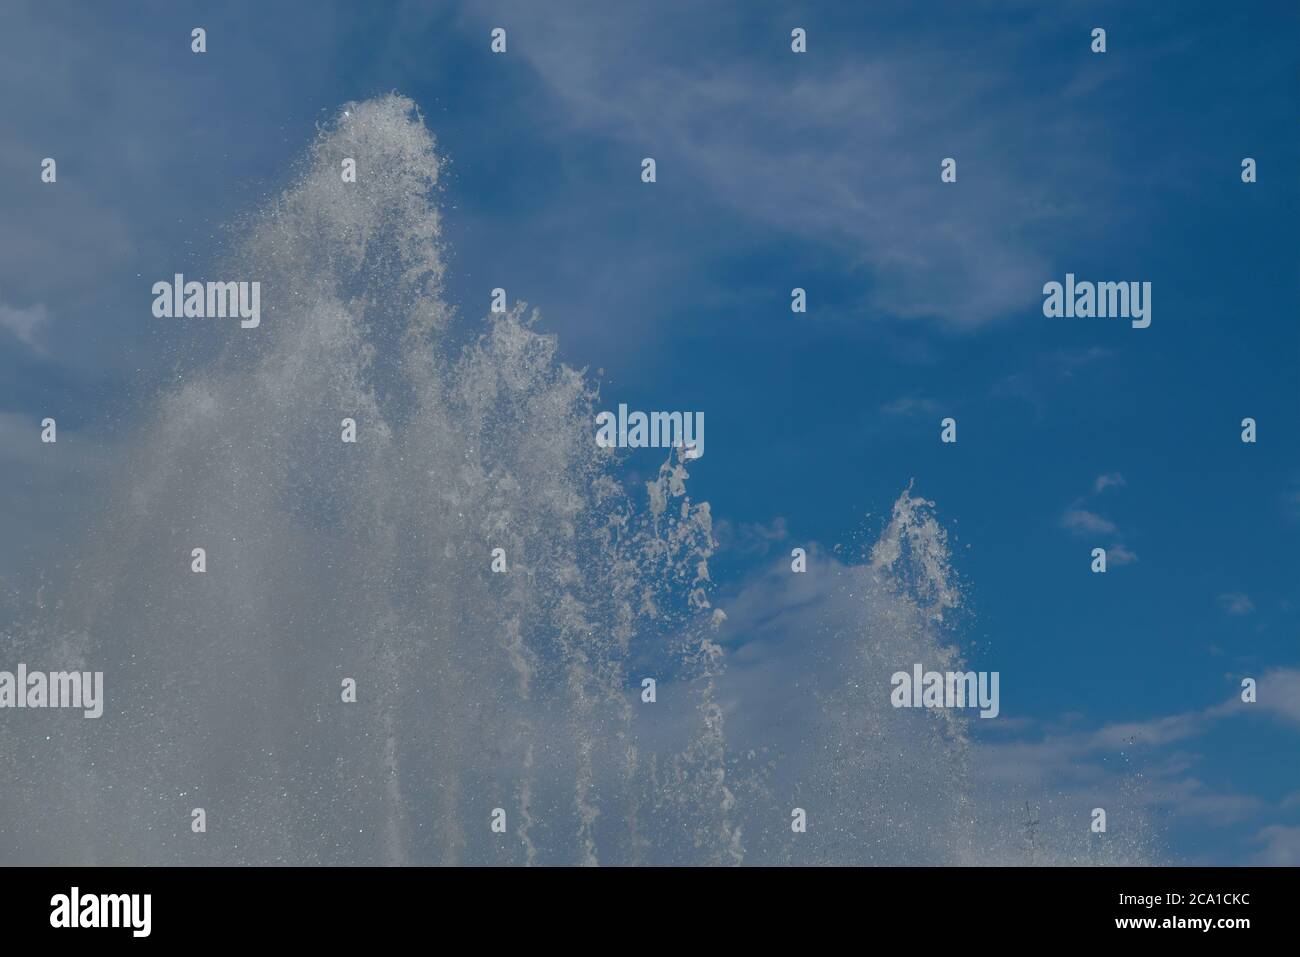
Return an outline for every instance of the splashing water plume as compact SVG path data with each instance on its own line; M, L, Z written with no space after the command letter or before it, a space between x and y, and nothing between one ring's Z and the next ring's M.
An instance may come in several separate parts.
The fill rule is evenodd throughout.
M618 453L593 442L594 386L556 358L557 345L521 307L490 317L467 345L451 346L459 320L441 297L444 253L434 196L441 167L433 139L410 101L394 95L354 104L318 137L292 186L257 216L231 267L262 284L262 326L236 335L212 362L183 356L181 382L160 396L121 460L106 509L56 605L13 617L8 649L15 659L104 670L109 699L103 720L20 713L0 727L0 771L19 784L0 798L0 859L13 863L737 863L741 862L976 863L982 854L964 781L969 746L960 722L892 711L880 676L916 660L946 668L960 659L943 632L945 613L959 605L944 536L929 504L905 491L866 563L836 566L823 587L778 571L736 596L739 613L712 608L708 562L714 546L709 505L687 495L687 460L671 457L644 488L629 493L617 477ZM808 660L723 670L724 648L763 593L811 587L814 612L798 626L820 640ZM691 704L643 717L634 663L653 662ZM817 806L808 835L790 834L790 806ZM357 182L340 181L339 156L357 157ZM191 834L191 809L205 808L208 833ZM356 419L358 442L340 443L341 419ZM207 572L190 572L192 548L207 549ZM356 679L357 704L340 703L343 679ZM494 808L506 811L506 834L489 830ZM490 571L493 548L505 550L507 573ZM799 697L774 691L779 680L804 684ZM795 731L774 745L773 721Z

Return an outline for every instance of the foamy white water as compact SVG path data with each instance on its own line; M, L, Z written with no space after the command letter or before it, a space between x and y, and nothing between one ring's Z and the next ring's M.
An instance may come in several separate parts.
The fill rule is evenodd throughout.
M0 725L0 770L13 785L0 797L0 860L16 863L862 863L1017 863L1016 807L973 797L965 719L891 709L887 675L916 661L947 669L964 661L948 617L963 601L933 505L904 490L880 536L857 561L826 559L819 574L792 576L784 563L739 593L736 608L717 609L708 564L714 546L709 505L690 498L688 470L708 466L671 457L650 484L625 488L617 452L594 444L595 384L557 359L557 344L523 308L486 318L457 316L442 297L443 241L434 195L441 166L433 140L410 101L394 95L352 105L318 137L292 186L259 214L225 270L262 282L261 328L233 333L219 358L181 355L179 380L162 391L119 461L106 507L55 598L13 613L6 632L15 658L105 671L109 702L103 719L24 713ZM738 627L764 632L770 657L732 668L725 649ZM1040 859L1087 862L1086 835L1067 829L1034 851ZM646 707L639 698L641 676L660 677L660 702ZM358 158L358 182L343 184L337 169L341 156ZM808 833L790 832L793 807L809 811ZM205 808L208 833L190 833L191 808ZM357 444L339 442L342 418L357 420ZM191 548L207 549L207 573L190 572ZM340 682L356 679L358 703L340 703ZM490 572L491 549L505 549L508 573ZM493 809L506 811L506 834L489 831ZM799 610L772 620L774 594Z

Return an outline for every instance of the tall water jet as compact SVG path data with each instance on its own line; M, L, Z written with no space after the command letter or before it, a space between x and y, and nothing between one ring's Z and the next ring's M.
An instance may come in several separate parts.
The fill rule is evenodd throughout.
M412 102L389 96L350 105L320 133L289 188L247 222L247 236L228 251L227 271L261 283L261 324L232 330L219 355L209 358L183 326L164 330L177 341L176 381L154 398L119 459L102 514L55 599L6 613L7 649L19 660L104 670L109 698L102 720L25 715L0 727L0 766L15 785L0 796L0 859L26 863L589 864L612 863L960 863L976 857L965 773L966 736L960 722L892 711L881 678L917 659L948 666L961 658L942 617L960 603L943 532L927 503L905 491L866 561L838 564L814 587L778 568L739 593L731 620L713 605L709 561L714 549L711 508L687 495L689 459L674 453L641 488L624 488L618 452L594 442L595 384L557 359L557 343L523 307L463 323L444 299L442 236L435 197L442 161ZM765 686L723 661L738 630L769 635L781 682ZM644 672L675 689L678 707L647 712L635 704ZM763 604L795 587L817 589L798 597L799 617L781 618ZM817 825L797 837L788 828L791 805L811 804ZM819 639L811 655L782 656L808 635ZM340 158L356 159L356 182L339 177ZM196 834L191 813L201 807L208 827ZM193 549L204 549L205 571L192 571ZM20 774L35 759L43 774Z
M441 166L432 139L410 101L392 96L352 105L319 136L294 184L253 221L226 268L261 282L263 321L256 331L234 336L215 362L181 352L177 386L164 393L130 450L60 619L81 655L107 663L113 703L102 725L72 734L62 745L94 767L87 777L46 782L46 792L95 793L95 816L121 822L94 841L97 856L120 861L599 862L604 843L618 860L635 858L635 838L598 834L601 814L630 825L639 799L626 660L633 635L671 629L708 604L698 586L708 549L708 511L687 503L680 464L654 490L655 510L637 509L610 474L617 460L592 442L592 388L581 374L556 361L554 339L537 333L522 308L488 318L483 332L462 350L443 339L454 312L441 299L440 226L433 194ZM508 811L512 841L500 841L485 826L497 806ZM204 807L210 827L201 841L188 838L190 807ZM346 184L336 171L339 156L355 157L363 175ZM357 704L339 702L344 678L357 684ZM203 575L189 569L192 548L207 552ZM356 443L340 442L342 420L356 422ZM492 550L502 549L505 574L490 571Z

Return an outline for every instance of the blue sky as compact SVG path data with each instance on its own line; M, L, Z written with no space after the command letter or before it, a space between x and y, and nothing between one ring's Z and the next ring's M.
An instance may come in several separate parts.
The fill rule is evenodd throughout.
M599 371L607 405L706 412L708 456L692 473L694 495L711 502L724 548L713 569L724 607L796 547L853 546L912 480L951 531L968 601L962 628L974 661L1002 673L1003 722L985 732L988 781L1030 789L1091 767L1097 783L1124 761L1145 775L1174 861L1300 863L1300 504L1297 130L1299 12L1289 3L1134 5L1085 3L821 4L483 4L149 4L123 22L105 5L12 3L0 17L0 76L13 92L0 151L0 409L1 573L24 587L38 576L47 528L74 525L137 402L166 382L171 357L147 314L147 286L189 264L197 273L249 210L281 187L316 126L348 101L396 90L415 100L451 163L442 182L449 296L467 316L484 312L493 286L538 307L569 363ZM1070 271L1085 279L1151 281L1153 324L1044 318L1041 285ZM42 474L24 437L47 414L78 441L73 466ZM1223 709L1245 675L1270 678L1255 710ZM37 177L45 155L59 160L57 191ZM1111 549L1111 571L1091 575L1089 552ZM488 52L491 27L508 29L508 55ZM959 443L939 444L942 417L958 419ZM208 54L189 53L189 30L207 28ZM789 30L807 29L809 53L790 54ZM939 161L957 158L958 183L939 183ZM808 289L808 314L789 311L793 286ZM656 157L658 183L640 183L641 157ZM1259 421L1258 444L1238 440L1244 416ZM1091 54L1089 32L1105 27L1109 51ZM1241 183L1240 161L1257 159L1258 183Z

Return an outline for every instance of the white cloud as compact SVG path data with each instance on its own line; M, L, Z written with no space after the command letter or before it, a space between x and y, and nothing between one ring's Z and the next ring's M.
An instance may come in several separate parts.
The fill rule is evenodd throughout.
M1263 848L1257 855L1254 863L1264 866L1300 866L1300 827L1272 825L1261 829L1254 837L1254 843L1262 844Z
M6 329L20 341L37 352L43 351L38 342L37 331L48 322L48 311L42 302L28 308L19 308L0 302L0 328Z
M1062 523L1065 528L1077 534L1093 534L1112 535L1117 532L1117 527L1109 520L1092 512L1078 508L1071 508L1066 511L1062 518Z
M1090 496L1084 496L1064 511L1061 521L1062 526L1072 533L1084 537L1105 536L1112 539L1107 548L1107 561L1112 567L1132 564L1138 561L1138 555L1122 542L1113 541L1122 534L1115 522L1083 506ZM1092 483L1092 496L1100 495L1108 489L1124 487L1127 483L1123 475L1117 471L1098 475Z
M1242 704L1242 708L1259 707L1288 722L1300 725L1300 669L1279 668L1268 671L1258 681L1258 699L1255 705ZM1239 699L1233 699L1234 708Z
M913 397L907 396L893 400L881 406L881 411L886 414L895 416L930 415L938 414L939 405L935 400L923 397Z
M1199 711L1193 711L1136 722L1113 723L1102 727L1087 739L1087 750L1098 749L1116 751L1139 745L1162 745L1177 742L1200 734L1205 727L1206 713Z
M1127 484L1123 475L1118 472L1113 472L1098 476L1094 483L1094 493L1100 493L1111 487L1123 487Z
M606 5L591 5L579 16L557 21L535 3L510 6L510 20L530 40L517 48L563 105L555 114L562 122L620 140L636 156L656 155L661 185L686 178L707 188L716 201L765 227L789 231L837 249L849 265L864 265L871 271L870 307L896 318L934 317L968 328L1009 316L1038 303L1043 277L1053 273L1050 257L1030 238L1047 219L1087 223L1087 210L1060 203L1025 174L1046 153L1054 166L1075 162L1064 142L1051 96L1023 89L1010 105L996 70L956 70L950 36L937 34L901 53L890 43L877 44L839 66L790 72L775 69L760 56L687 58L669 53L669 66L643 67L659 48L680 53L680 28L707 29L691 5L664 3L647 16ZM978 163L978 178L965 188L939 185L939 161L956 150L958 162ZM1022 131L1035 126L1034 116L1053 132L1027 144Z
M765 552L775 543L785 540L788 534L786 519L779 516L766 525L759 523L733 523L725 518L715 522L714 533L721 551L734 551L740 554L756 554Z
M1251 614L1255 609L1255 605L1248 595L1238 592L1232 592L1219 595L1217 600L1224 612L1229 615L1236 616L1243 616Z
M1107 558L1110 565L1116 566L1120 566L1132 564L1138 561L1138 555L1129 549L1122 543L1117 543L1111 545L1107 551Z

